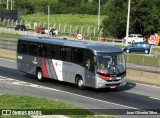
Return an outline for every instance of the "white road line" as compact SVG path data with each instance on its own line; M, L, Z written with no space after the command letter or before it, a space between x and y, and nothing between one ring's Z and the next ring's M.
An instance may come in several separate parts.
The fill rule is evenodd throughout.
M150 97L149 98L157 100L160 100L160 98Z
M77 94L64 91L52 88L42 86L38 85L38 86L35 84L30 83L26 82L22 82L24 83L28 83L23 85L22 83L21 85L21 81L19 82L15 81L17 82L11 82L13 83L8 82L4 82L4 83L18 85L24 86L28 86L38 88L46 89L55 91L64 93L76 96L85 98L100 102L111 104L119 106L128 108L129 109L139 109L137 108L136 108L124 105L114 103L105 101L103 100L101 100L89 97L81 95L79 95ZM10 79L12 78L7 78ZM13 78L12 80L14 80Z
M16 60L12 60L3 58L0 58L0 60L3 60L12 62L16 62Z
M159 87L155 85L150 85L138 83L136 83L136 84L144 86L156 88L160 88L160 87Z
M78 96L85 98L86 98L97 101L105 103L107 103L119 106L125 107L131 109L139 109L137 108L128 106L115 103L109 102L102 100L97 99L85 96L72 93L60 90L57 91L61 92L73 95Z

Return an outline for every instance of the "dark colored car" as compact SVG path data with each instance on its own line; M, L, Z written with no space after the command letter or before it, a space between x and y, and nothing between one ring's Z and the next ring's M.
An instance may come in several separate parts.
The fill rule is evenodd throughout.
M40 27L35 30L37 34L38 33L44 34L45 32L45 28L41 27Z
M138 43L134 43L130 45L125 47L123 50L124 51L128 53L135 52L143 52L147 54L150 53L150 48L151 48L150 44L149 44L146 42L136 42Z
M27 29L25 25L17 25L15 28L15 30L27 31Z

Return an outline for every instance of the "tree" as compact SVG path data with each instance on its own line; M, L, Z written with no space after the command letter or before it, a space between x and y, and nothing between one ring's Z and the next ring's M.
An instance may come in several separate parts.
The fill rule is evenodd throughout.
M102 26L104 29L104 35L111 36L118 38L119 38L124 35L125 35L126 23L126 13L127 15L126 8L126 4L124 4L124 1L127 1L125 0L108 0L107 4L105 6L106 13L104 13L108 15L107 16L104 20L103 19Z
M151 32L155 32L160 30L160 11L160 6L159 8L160 1L158 0L151 0L153 1L145 0L133 0L131 1L130 20L130 28L129 33L139 33L144 35L145 36L149 35ZM102 25L104 29L105 34L119 38L123 38L125 36L126 32L127 13L127 10L128 0L109 0L105 6L105 10L108 17L104 19Z
M14 9L15 7L17 11L18 10L22 12L24 14L30 14L34 13L34 7L35 7L32 1L33 0L24 0L20 2L18 1L20 0L14 0L14 5L15 3Z

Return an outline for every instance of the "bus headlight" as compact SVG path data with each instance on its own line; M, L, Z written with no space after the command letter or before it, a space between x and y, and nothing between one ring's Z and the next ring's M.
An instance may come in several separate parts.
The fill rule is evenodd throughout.
M102 79L98 77L95 78L97 78L97 82L102 82Z

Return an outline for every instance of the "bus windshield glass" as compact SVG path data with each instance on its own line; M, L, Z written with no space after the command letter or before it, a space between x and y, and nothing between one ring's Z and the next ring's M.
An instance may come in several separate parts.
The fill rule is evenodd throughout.
M126 68L125 62L125 58L123 53L117 53L113 54L98 54L97 56L97 60L96 58L97 62L97 74L109 75L113 75L120 74L124 72L125 72Z

